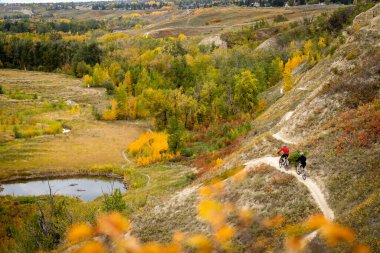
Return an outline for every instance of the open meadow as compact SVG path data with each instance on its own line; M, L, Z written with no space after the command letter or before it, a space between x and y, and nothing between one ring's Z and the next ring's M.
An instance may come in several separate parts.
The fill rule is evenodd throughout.
M88 170L97 166L113 164L118 165L125 163L122 153L131 142L148 129L147 124L142 122L105 122L97 121L92 113L95 108L105 108L107 104L107 96L104 89L100 88L95 89L84 87L81 81L61 74L53 74L13 70L0 70L0 84L3 88L4 94L0 95L1 122L0 145L0 178L4 179L9 177L37 175L43 173L79 172ZM20 136L16 138L17 130Z

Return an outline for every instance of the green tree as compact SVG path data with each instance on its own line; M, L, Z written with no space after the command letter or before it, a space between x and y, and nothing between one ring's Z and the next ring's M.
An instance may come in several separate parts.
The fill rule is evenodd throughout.
M135 96L137 96L141 94L145 89L149 87L150 82L150 78L149 73L147 70L148 69L143 68L140 74L140 76L138 81L134 88L134 92Z
M268 86L270 87L274 85L282 79L283 63L282 59L278 57L276 59L272 60L272 61L269 68L268 75Z
M248 70L244 71L240 73L242 74L235 76L236 81L234 98L237 104L243 112L253 112L254 109L258 102L257 96L258 94L258 81L254 74L252 73Z
M170 121L169 122L168 131L169 135L168 142L170 150L174 153L180 152L183 149L184 145L183 137L184 135L184 128L182 124L183 123L180 123L176 117L171 117Z
M123 201L123 196L120 190L121 189L115 189L113 193L109 194L105 194L103 195L104 199L102 209L106 211L107 212L113 211L117 211L121 212L126 208L126 204L124 200Z
M125 73L120 64L121 63L115 62L111 64L108 70L109 74L110 77L114 85L115 86L116 86L123 81L125 74Z
M173 84L173 88L178 88L182 87L186 90L192 86L193 80L193 75L189 66L188 66L184 57L177 57L171 62L171 66L169 72Z
M127 101L127 91L126 86L125 84L121 84L120 86L115 89L115 94L114 96L117 102L117 118L120 119L126 119L127 115L127 109L126 111Z

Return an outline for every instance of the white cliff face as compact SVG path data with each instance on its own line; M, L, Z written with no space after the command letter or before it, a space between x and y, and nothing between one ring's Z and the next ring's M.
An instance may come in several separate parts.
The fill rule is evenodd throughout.
M227 43L221 39L220 35L212 35L214 36L210 36L203 39L199 44L200 45L210 46L213 45L217 47L227 48Z

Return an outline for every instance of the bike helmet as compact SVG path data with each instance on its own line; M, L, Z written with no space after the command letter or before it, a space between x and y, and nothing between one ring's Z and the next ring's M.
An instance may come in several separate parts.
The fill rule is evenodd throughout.
M300 155L304 155L304 153L302 152L300 152Z
M283 147L286 147L288 145L284 144L283 143Z

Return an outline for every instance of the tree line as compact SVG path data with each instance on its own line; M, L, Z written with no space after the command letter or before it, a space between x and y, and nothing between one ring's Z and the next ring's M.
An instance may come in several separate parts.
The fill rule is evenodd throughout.
M76 40L68 41L63 40L61 35L56 34L52 34L41 36L30 34L24 34L23 36L0 34L0 66L8 68L17 68L31 70L52 71L69 66L70 71L74 74L76 74L76 66L81 63L86 63L92 65L94 65L100 61L101 55L102 53L98 45L94 42L81 42ZM70 67L74 65L74 69Z
M54 32L62 32L67 33L82 34L88 31L98 29L105 28L105 23L101 21L92 20L82 21L70 21L72 20L64 21L51 21L47 22L41 21L35 21L28 19L14 20L10 20L4 19L0 24L0 32L21 33L35 33L44 34Z

